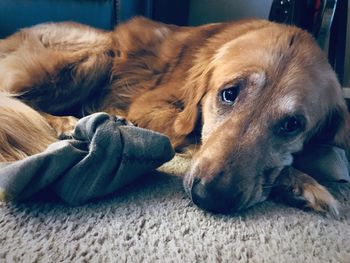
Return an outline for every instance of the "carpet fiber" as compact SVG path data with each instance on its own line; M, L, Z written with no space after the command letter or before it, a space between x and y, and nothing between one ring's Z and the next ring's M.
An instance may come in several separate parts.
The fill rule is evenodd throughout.
M339 220L288 207L268 201L243 212L228 216L213 215L203 211L194 206L184 192L180 178L160 173L146 175L137 182L125 188L114 195L79 207L70 207L56 200L44 201L37 200L24 203L0 204L0 262L215 262L341 262L350 263L350 188L349 184L334 187L341 193L336 195L342 204L342 214ZM161 169L169 173L182 174L186 168L188 162L178 157Z

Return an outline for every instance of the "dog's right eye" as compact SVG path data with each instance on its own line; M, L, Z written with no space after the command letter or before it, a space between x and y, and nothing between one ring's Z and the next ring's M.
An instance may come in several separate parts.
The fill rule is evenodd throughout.
M239 93L239 87L238 85L236 86L232 86L222 90L221 93L221 101L225 103L226 104L232 105L237 97Z

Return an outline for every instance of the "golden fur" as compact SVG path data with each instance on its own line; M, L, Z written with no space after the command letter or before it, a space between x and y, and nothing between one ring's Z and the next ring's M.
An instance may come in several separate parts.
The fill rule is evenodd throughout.
M69 131L74 124L75 119L96 111L102 111L125 117L136 125L164 133L169 136L173 145L178 149L191 144L202 144L194 155L191 169L184 179L185 187L196 204L211 211L229 211L243 209L267 198L276 180L283 176L286 190L303 189L304 206L313 208L318 211L336 211L336 202L326 189L313 180L304 180L310 176L299 176L300 172L290 168L293 159L292 154L302 151L304 144L319 142L336 145L345 149L349 154L349 117L337 79L323 54L309 34L297 28L261 20L249 20L233 23L210 24L198 27L180 27L158 23L142 18L137 18L118 26L112 33L73 23L43 24L26 29L0 41L0 88L1 94L0 161L10 161L17 160L41 151L62 133ZM284 125L301 125L296 132L280 135ZM236 94L232 103L223 100L223 93ZM57 117L64 115L75 117Z

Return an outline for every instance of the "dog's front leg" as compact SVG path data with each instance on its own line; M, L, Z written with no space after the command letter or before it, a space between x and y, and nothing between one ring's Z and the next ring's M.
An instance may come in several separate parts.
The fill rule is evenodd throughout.
M56 131L57 137L57 138L62 139L68 138L71 137L71 133L72 134L77 122L78 122L78 119L72 116L56 116L41 112L41 114L47 121L50 126Z
M315 179L308 175L292 167L286 167L282 172L275 182L274 187L271 193L271 197L276 200L281 201L290 205L301 208L306 209L310 209L320 213L328 214L328 213L336 217L339 215L338 208L338 203L329 191L323 186L318 183Z

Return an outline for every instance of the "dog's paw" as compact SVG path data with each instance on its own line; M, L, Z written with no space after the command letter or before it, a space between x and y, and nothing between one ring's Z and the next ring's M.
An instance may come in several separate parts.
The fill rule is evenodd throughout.
M124 117L123 116L115 115L114 118L115 122L119 124L119 125L126 126L124 125L133 126L135 125Z
M271 193L271 197L279 201L281 201L295 207L314 211L326 215L330 215L336 218L339 218L339 205L337 201L327 189L310 176L293 168L290 168L281 173L280 177L276 180L274 188Z
M51 116L48 118L47 116L47 120L49 124L56 132L58 138L61 139L66 139L71 138L75 127L78 121L78 119L74 117L70 116L63 116L61 117Z
M337 218L339 217L339 205L337 201L327 189L316 182L309 183L311 182L306 182L300 185L294 185L292 189L293 198L297 199L302 205L302 207L306 209L310 209L316 212L324 214L329 214Z

